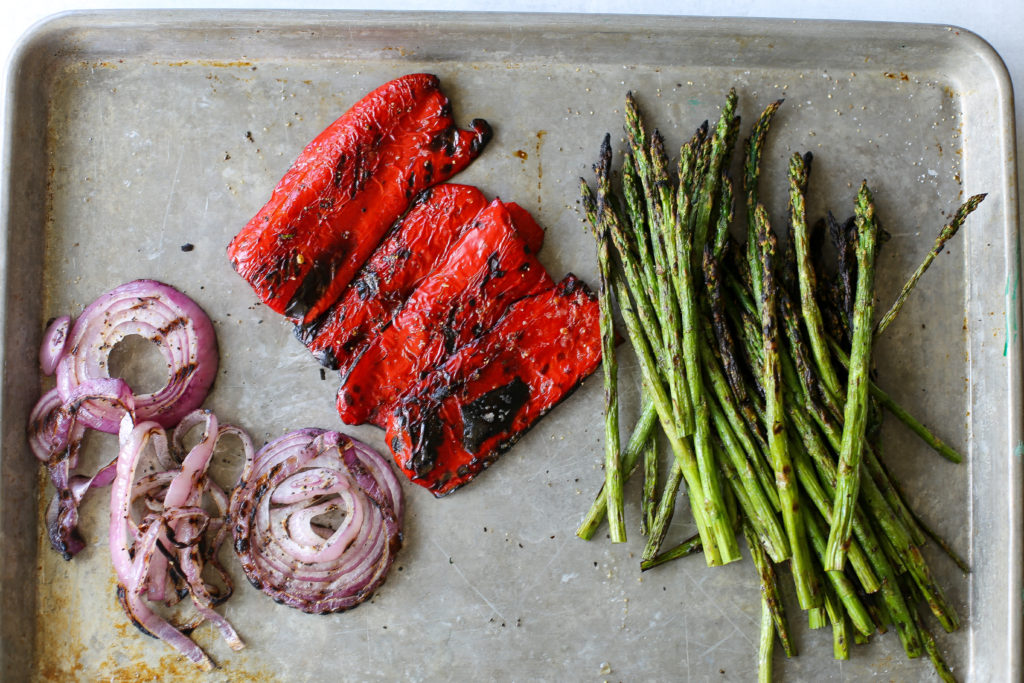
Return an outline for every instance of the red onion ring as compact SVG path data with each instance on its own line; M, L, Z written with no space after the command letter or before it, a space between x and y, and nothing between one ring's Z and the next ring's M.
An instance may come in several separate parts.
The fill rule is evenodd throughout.
M129 618L144 632L165 641L206 671L214 666L203 650L187 634L204 620L212 622L232 649L239 650L245 646L231 624L212 608L226 600L232 590L231 579L215 558L226 535L227 495L205 474L218 440L227 433L240 437L247 462L253 459L253 448L247 434L232 426L219 426L216 418L210 411L197 411L184 417L169 440L161 425L151 420L135 425L129 414L122 419L119 434L120 449L112 492L109 541L111 555L118 580L118 597ZM185 624L176 626L155 612L150 603L174 604L186 589L198 614ZM176 468L147 475L136 482L135 477L142 455L153 450L159 467L169 462L181 462ZM198 424L205 424L202 439L181 458L185 433ZM223 589L209 583L202 575L208 565L217 570ZM219 513L213 516L202 506L207 495L214 503ZM138 500L148 512L139 520L132 514Z
M47 376L52 375L55 371L58 363L65 350L71 323L70 317L65 315L57 318L52 321L44 333L39 357L41 370Z
M77 528L79 503L90 488L110 485L113 468L110 464L91 477L73 473L86 427L108 432L117 432L119 420L127 413L138 419L152 419L165 426L172 425L203 403L215 377L218 363L216 338L211 321L197 304L170 286L150 280L137 280L117 287L88 305L73 326L68 316L58 317L47 326L38 357L43 374L57 373L57 387L43 395L30 414L28 433L30 449L46 466L57 493L47 510L46 523L51 545L68 560L85 546ZM109 377L108 357L114 346L129 335L139 335L156 343L168 364L171 381L157 393L136 395L123 380Z
M339 433L316 429L299 429L263 446L245 466L240 484L231 496L230 511L235 548L250 583L277 601L309 613L328 613L349 609L368 599L383 582L401 544L402 490L389 462L368 446ZM317 518L340 509L345 517L335 530L317 523Z
M135 407L138 420L153 420L165 427L173 426L202 404L216 376L218 361L217 343L213 325L204 311L193 301L171 286L151 280L136 280L119 286L89 304L71 328L64 353L57 364L57 389L65 402L77 386L92 379L109 378L108 357L114 346L130 335L137 335L156 343L167 364L170 378L167 385L154 393L135 395ZM116 434L122 412L90 406L89 428Z

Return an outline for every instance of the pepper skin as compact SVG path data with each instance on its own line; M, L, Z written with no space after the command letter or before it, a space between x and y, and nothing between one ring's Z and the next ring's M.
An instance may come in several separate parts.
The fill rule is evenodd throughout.
M463 347L409 391L386 416L386 439L400 468L414 482L443 497L469 481L515 443L533 424L573 391L599 364L601 357L598 302L594 294L578 279L571 275L542 293L516 302L488 334Z
M513 302L552 287L554 283L512 222L512 215L500 200L494 200L473 222L441 264L420 283L390 324L371 342L343 375L337 405L340 416L347 424L381 423L381 409L388 407L425 374L440 364L458 349L489 331Z
M274 190L269 201L234 238L227 249L231 264L272 310L306 324L322 315L338 298L388 230L421 190L450 178L477 157L492 135L489 125L481 120L473 120L470 132L454 127L449 100L440 90L438 77L428 74L411 74L386 83L367 95L310 142Z
M345 369L393 318L422 279L442 261L487 203L482 192L475 187L455 184L441 184L423 191L417 196L408 212L391 231L359 272L341 298L326 314L310 325L296 325L295 334L322 365L332 370ZM540 249L544 236L543 230L524 209L513 203L505 203L517 231L534 253Z

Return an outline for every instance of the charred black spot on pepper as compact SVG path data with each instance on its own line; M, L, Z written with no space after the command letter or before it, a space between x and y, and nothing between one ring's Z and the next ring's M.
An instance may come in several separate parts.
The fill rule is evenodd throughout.
M444 342L444 347L446 355L450 356L455 350L455 346L458 336L458 331L455 325L455 320L458 309L450 309L446 320L441 330L442 335Z
M371 270L367 269L360 277L353 281L352 285L358 297L363 301L376 297L379 291L379 280L376 274Z
M481 282L481 289L493 279L499 279L505 277L507 273L500 269L500 262L498 252L494 250L488 257L486 263L487 269Z
M462 406L461 411L464 425L463 430L463 444L468 453L477 453L484 441L508 430L518 412L530 398L530 387L517 375L511 382L488 392L471 402Z
M339 157L334 169L333 178L333 185L336 187L340 187L342 181L344 168L347 161L347 158L345 154L341 154Z
M436 463L438 455L438 449L443 439L443 423L436 408L432 408L416 422L411 424L409 430L412 446L409 456L404 466L415 473L419 477L423 477L431 471Z
M432 186L424 189L419 192L414 199L412 204L410 206L411 209L430 200L434 193L434 188Z
M339 266L346 254L337 252L331 259L319 259L312 264L309 270L287 305L284 312L286 316L297 318L303 318L314 306L333 280Z
M493 131L488 122L482 119L475 119L471 121L471 127L477 132L477 136L473 140L470 147L471 151L474 155L478 154L490 141L493 135Z

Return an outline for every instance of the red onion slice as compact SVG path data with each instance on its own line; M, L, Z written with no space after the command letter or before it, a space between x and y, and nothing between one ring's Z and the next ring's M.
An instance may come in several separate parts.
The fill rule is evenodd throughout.
M108 357L113 347L128 336L137 335L155 343L167 363L169 380L166 386L152 394L135 394L136 413L139 420L152 420L166 427L172 426L201 405L214 381L218 364L217 342L212 323L199 305L171 286L151 280L136 280L119 286L103 295L87 306L71 328L64 353L57 365L57 385L61 398L66 402L76 386L93 379L109 378ZM122 413L103 406L90 406L89 410L96 418L89 427L116 434Z
M58 363L65 350L71 323L70 317L65 315L54 319L49 325L44 333L39 357L41 370L47 376L52 375L55 371Z
M150 421L135 425L129 414L123 417L119 432L120 449L112 492L109 539L111 555L118 580L118 596L128 616L143 631L165 641L206 671L214 666L202 649L186 635L205 619L215 625L231 648L238 650L245 646L229 622L212 609L231 595L231 579L215 559L224 536L228 500L223 491L205 474L218 439L225 434L239 434L247 463L253 459L251 440L235 427L221 426L210 411L197 411L184 417L170 440L158 422ZM198 615L186 624L175 626L154 611L154 603L175 604L180 593L186 590ZM173 470L152 473L134 481L142 455L154 451L157 463L180 462ZM185 454L169 452L182 448L184 434L197 424L204 424L202 439ZM206 566L216 569L225 588L221 590L202 577ZM139 521L133 515L134 502L142 500L148 513ZM213 516L204 506L205 498L211 499L220 512Z
M62 401L55 389L44 394L31 413L29 423L29 445L35 456L45 464L50 479L56 492L46 512L46 527L52 547L66 559L70 559L84 548L85 544L78 530L78 508L84 495L92 488L110 485L113 478L113 460L90 477L73 473L77 467L80 448L87 424L94 419L86 406L109 406L113 409L130 415L133 410L133 397L125 382L119 379L98 379L76 386L68 401Z
M339 433L316 429L299 429L263 446L246 465L241 482L231 496L230 511L235 549L250 582L277 601L309 613L327 613L349 609L368 599L383 582L401 544L402 490L389 462L368 446ZM338 511L345 516L335 528L317 520Z
M137 280L117 287L88 305L73 326L68 315L57 318L48 325L38 359L44 374L57 374L57 387L43 395L30 414L28 432L30 449L46 466L57 493L47 512L46 523L52 546L68 560L85 546L77 528L79 502L90 488L109 485L113 468L109 466L92 477L76 474L80 444L87 428L116 433L120 419L127 413L140 420L151 419L162 425L173 425L203 402L215 378L218 362L216 338L211 321L197 304L169 285L149 280ZM138 335L154 342L166 360L171 378L166 387L152 394L134 394L124 380L109 377L108 361L111 350L128 335ZM164 560L156 558L160 568Z

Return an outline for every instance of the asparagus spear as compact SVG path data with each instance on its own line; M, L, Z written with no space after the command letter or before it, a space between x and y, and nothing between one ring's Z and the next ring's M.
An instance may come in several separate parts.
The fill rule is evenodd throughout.
M851 635L848 619L831 588L827 586L825 596L825 608L830 622L833 628L833 657L837 660L849 660L849 642Z
M773 625L771 609L766 598L762 594L761 601L761 612L758 653L758 683L772 683L773 677L772 658L773 660L775 630Z
M652 558L641 561L641 570L645 571L675 559L688 556L702 551L702 547L699 534L695 534L678 545Z
M858 273L854 314L852 350L848 378L837 486L834 506L835 512L830 530L825 565L826 570L842 570L849 541L854 506L860 485L860 463L866 416L874 305L874 265L877 226L875 222L872 196L865 181L859 190L856 207L859 238L857 248Z
M612 313L610 282L611 277L609 233L605 230L600 233L598 243L600 327L601 332L604 390L605 476L606 504L611 539L613 543L625 542L627 537L624 516L623 489L623 476L620 458L620 441L618 411L618 367L615 351L615 335Z
M802 188L806 183L807 170L804 157L795 152L790 159L789 171L791 224L793 228L800 294L800 303L804 322L808 332L808 341L822 382L827 392L832 396L839 396L842 388L832 365L821 316L815 297L817 288L815 275L811 263L809 234L806 221L804 199Z
M621 462L624 476L627 480L634 470L646 445L652 438L653 429L658 419L657 412L652 402L648 401L645 405L622 454ZM584 540L590 540L603 519L605 519L607 508L606 490L603 483L593 503L577 529L576 535Z
M759 575L762 601L767 607L773 623L775 632L778 636L787 657L795 656L796 651L789 634L788 622L778 585L777 575L770 561L757 541L752 529L746 524L743 528L752 560Z
M607 513L612 543L625 542L627 537L624 517L623 484L618 408L618 366L615 351L615 336L611 297L611 252L609 230L608 226L596 227L597 232L599 284L599 318L602 349L602 363L604 386L605 483ZM596 209L599 218L612 213L613 209L609 205L611 192L604 154L595 168L598 182L598 201ZM610 147L607 135L603 146Z
M978 206L987 194L979 194L971 197L958 208L950 222L942 228L932 248L907 282L888 311L882 316L876 327L876 334L882 334L899 312L917 283L948 241L954 237L966 219Z
M658 448L655 440L650 440L643 450L643 468L644 474L641 504L641 518L640 527L642 535L648 535L655 520L656 506L656 497L658 474Z
M764 207L759 204L755 214L758 245L761 252L762 291L761 296L761 309L763 350L762 381L766 398L766 432L782 510L783 522L789 542L798 601L802 609L821 607L821 595L811 567L806 535L800 509L798 489L794 480L784 432L785 411L778 365L779 345L776 317L776 299L774 265L775 240Z
M766 138L771 122L783 101L781 99L769 104L760 115L754 126L745 146L744 175L744 189L746 197L747 221L747 262L752 278L753 292L755 300L759 301L761 297L760 284L762 279L760 257L757 245L756 209L759 204L759 184L761 159Z
M648 538L641 556L642 562L651 560L657 556L666 537L669 529L669 524L674 514L676 500L682 477L682 472L677 463L673 462L670 471L663 488L662 495L654 512L652 522L648 530Z
M709 519L713 521L721 514L723 503L721 487L712 452L710 409L703 379L699 349L702 342L702 329L693 278L694 273L692 252L697 248L698 236L683 227L677 242L678 247L674 273L674 278L682 319L682 351L691 404L694 411L695 444ZM738 560L740 556L735 537L727 525L719 524L717 528L722 532L719 538L722 549L724 561ZM704 199L702 194L702 206L710 206L711 198ZM711 145L719 139L717 131Z

